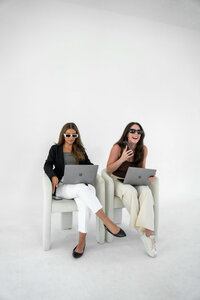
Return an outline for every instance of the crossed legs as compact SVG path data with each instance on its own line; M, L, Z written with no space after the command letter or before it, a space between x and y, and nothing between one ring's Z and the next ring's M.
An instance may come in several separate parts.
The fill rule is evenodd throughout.
M88 225L91 211L97 215L111 232L115 234L119 232L120 228L107 217L102 208L102 206L95 194L95 189L92 185L78 184L59 184L59 185L56 191L56 195L65 198L70 199L74 198L78 208L78 221L79 241L77 246L75 250L78 253L82 253L85 246L86 235L88 230Z

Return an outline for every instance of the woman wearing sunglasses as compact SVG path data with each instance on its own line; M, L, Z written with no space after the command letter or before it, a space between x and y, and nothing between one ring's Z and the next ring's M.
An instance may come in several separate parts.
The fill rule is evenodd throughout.
M145 134L141 125L135 122L131 122L126 127L121 137L117 143L115 143L111 150L107 165L107 172L112 173L111 176L113 178L114 182L115 195L121 198L130 215L130 227L135 228L139 232L146 251L151 257L155 257L157 253L156 249L154 231L154 211L153 207L154 203L153 197L151 191L148 186L133 186L128 184L124 184L121 182L124 178L129 167L136 167L145 168L147 154L148 152L147 147L143 143ZM155 177L150 177L149 180L153 181Z
M83 255L85 248L87 229L90 214L90 210L98 216L102 221L107 231L117 237L122 237L126 236L125 232L114 224L105 214L99 201L95 194L95 190L92 185L78 184L63 184L61 180L64 174L64 165L67 164L73 165L74 164L83 164L87 165L92 164L89 159L85 151L85 149L82 143L79 131L77 127L74 123L67 123L62 127L59 137L58 143L51 147L46 161L44 165L44 169L52 183L52 193L58 197L70 199L74 198L78 208L78 224L79 238L78 245L74 248L72 253L75 259Z

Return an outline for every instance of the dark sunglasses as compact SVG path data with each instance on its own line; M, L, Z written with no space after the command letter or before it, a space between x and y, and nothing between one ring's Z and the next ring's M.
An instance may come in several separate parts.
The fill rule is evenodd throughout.
M77 138L78 136L78 134L64 134L64 137L71 138L69 137Z
M137 133L141 135L143 132L140 128L139 130L133 129L129 129L129 132L133 134L137 132Z

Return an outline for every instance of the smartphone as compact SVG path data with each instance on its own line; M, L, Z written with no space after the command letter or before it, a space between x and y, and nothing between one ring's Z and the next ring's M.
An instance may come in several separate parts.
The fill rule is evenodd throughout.
M52 198L55 200L62 200L64 198L54 195L52 195Z
M126 141L123 141L124 149L127 145L127 151L131 149L130 148L128 144L128 141L124 140Z
M62 200L64 198L57 196L56 195L56 188L55 186L55 191L53 195L52 193L52 198L55 200Z

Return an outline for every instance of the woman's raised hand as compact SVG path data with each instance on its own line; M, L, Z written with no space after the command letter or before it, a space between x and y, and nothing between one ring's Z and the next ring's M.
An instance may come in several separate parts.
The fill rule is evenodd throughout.
M128 150L127 152L127 146L126 146L122 153L121 158L120 158L122 162L126 161L130 158L134 156L132 155L134 155L132 150Z
M54 176L52 178L52 193L53 195L55 191L55 187L59 186L58 185L58 181L59 183L58 177Z

